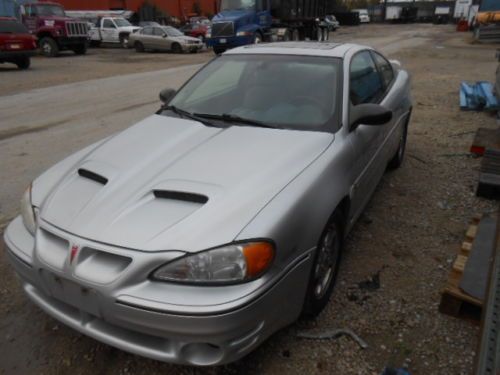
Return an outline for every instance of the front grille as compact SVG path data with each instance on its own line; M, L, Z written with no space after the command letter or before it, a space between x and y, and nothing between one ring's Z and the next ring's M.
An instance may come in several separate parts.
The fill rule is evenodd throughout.
M88 27L86 23L84 22L66 22L66 34L68 37L87 36L88 36Z
M227 37L234 36L234 26L233 22L220 22L218 23L213 23L212 26L211 36L214 37Z

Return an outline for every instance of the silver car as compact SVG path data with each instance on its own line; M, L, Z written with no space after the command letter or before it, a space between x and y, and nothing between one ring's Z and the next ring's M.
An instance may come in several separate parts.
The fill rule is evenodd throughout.
M8 256L29 298L54 318L84 334L121 349L158 360L189 365L217 365L234 361L252 351L275 331L295 321L300 315L315 316L327 305L338 271L345 237L361 213L387 167L396 168L402 164L412 104L408 72L370 48L352 44L289 42L248 46L230 50L203 67L177 92L167 89L160 94L164 104L157 113L118 134L91 145L56 164L36 179L22 197L21 214L10 223L4 235Z
M197 38L186 36L178 30L170 26L146 26L137 32L130 35L128 45L134 48L138 52L143 52L147 50L162 51L170 51L175 53L190 52L197 52L202 49L203 43Z

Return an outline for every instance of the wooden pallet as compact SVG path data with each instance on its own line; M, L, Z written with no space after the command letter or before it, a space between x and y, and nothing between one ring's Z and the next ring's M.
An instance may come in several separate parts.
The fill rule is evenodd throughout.
M480 319L483 301L464 293L459 286L469 255L472 249L472 244L477 233L480 217L474 217L466 233L464 242L462 244L449 275L447 284L442 293L439 311L443 313L457 317L461 317L476 320Z

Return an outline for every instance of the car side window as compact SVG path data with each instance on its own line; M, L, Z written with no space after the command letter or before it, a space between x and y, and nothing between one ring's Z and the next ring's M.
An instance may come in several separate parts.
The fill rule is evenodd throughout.
M152 28L150 27L144 27L141 32L144 35L152 35Z
M115 28L115 26L112 20L108 19L105 19L103 22L103 28Z
M165 33L166 32L162 29L157 27L155 28L154 29L153 35L154 34L156 36L163 36Z
M393 68L389 61L388 61L382 56L376 52L372 52L375 62L380 73L381 75L385 90L386 89L392 84L394 77L394 73Z
M381 100L384 94L385 90L379 73L371 56L369 51L362 51L354 56L351 61L350 70L350 99L352 104L355 105L366 103L376 103Z

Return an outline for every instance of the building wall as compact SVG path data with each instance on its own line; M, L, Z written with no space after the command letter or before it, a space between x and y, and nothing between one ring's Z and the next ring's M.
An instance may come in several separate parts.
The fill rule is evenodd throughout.
M182 19L193 15L193 5L195 2L199 3L203 15L212 15L216 13L216 6L217 0L52 0L60 3L68 10L104 10L119 9L130 10L135 12L146 2L157 7L169 16L173 16Z

